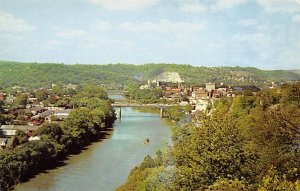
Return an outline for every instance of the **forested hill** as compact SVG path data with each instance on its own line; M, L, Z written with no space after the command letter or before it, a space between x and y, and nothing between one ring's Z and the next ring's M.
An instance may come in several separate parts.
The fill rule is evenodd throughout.
M32 88L44 86L48 86L52 83L75 83L84 84L88 83L105 84L111 84L112 86L115 84L125 85L133 81L145 81L154 79L157 76L165 72L177 72L184 81L188 83L202 84L206 82L222 82L231 85L244 85L248 84L261 85L266 81L270 82L272 81L277 82L295 80L300 80L300 74L292 71L276 70L271 71L261 70L251 67L197 67L189 65L165 64L146 64L142 65L122 64L91 65L79 64L74 65L45 63L22 63L6 61L0 61L0 85L2 88L14 86L15 85L28 87Z

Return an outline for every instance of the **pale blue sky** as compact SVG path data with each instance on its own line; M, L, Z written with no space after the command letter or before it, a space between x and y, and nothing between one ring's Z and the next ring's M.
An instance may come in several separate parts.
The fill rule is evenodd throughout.
M0 60L10 60L28 62L82 63L93 64L122 63L142 64L147 63L170 63L189 64L199 66L253 66L263 69L289 69L300 68L300 0L0 0Z

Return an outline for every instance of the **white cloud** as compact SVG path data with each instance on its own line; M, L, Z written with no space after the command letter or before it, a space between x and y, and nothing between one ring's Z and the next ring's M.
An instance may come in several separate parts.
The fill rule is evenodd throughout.
M22 19L16 18L11 14L4 12L0 10L0 33L11 33L26 32L31 31L35 29L36 28L28 24L27 23L26 21Z
M233 40L235 40L237 42L246 42L256 44L263 44L270 43L272 42L272 38L268 35L263 33L254 33L252 34L235 34Z
M149 7L154 5L159 1L157 0L87 0L90 2L94 4L99 5L109 10L119 10L124 11L137 10Z
M57 48L62 46L63 44L62 42L54 39L51 39L45 42L45 46L42 47L46 50L53 50Z
M61 42L57 40L49 40L49 42L48 40L46 44L48 45L55 46L62 45L62 42Z
M99 21L95 23L92 27L94 27L96 30L104 32L110 31L112 27L110 23L106 21Z
M168 20L164 19L158 22L154 23L155 22L142 22L136 23L126 22L122 23L120 27L125 30L135 32L153 32L160 33L179 32L196 32L201 30L205 28L204 24L185 22L172 22Z
M232 36L234 37L230 38L230 46L232 46L234 51L238 52L243 51L250 51L248 50L259 52L262 50L266 50L265 49L270 47L273 42L273 40L271 36L264 33L262 33L258 32L258 33L247 34L243 34L239 33Z
M276 12L293 13L300 12L300 1L298 0L257 0L257 3L265 9L266 11L271 12Z
M134 43L132 41L126 40L112 39L97 37L99 38L93 38L89 40L86 44L87 47L93 48L97 48L103 46L109 45L126 46L132 46Z
M244 19L245 20L241 20L239 23L240 25L247 26L255 26L257 23L258 22L254 19Z
M298 15L294 15L291 20L293 21L291 22L300 22L300 14L296 14Z
M180 1L180 10L184 12L192 12L196 13L203 12L207 11L207 6L198 2L199 1L192 0L194 1L183 1L185 2Z
M57 36L65 38L70 38L68 39L82 37L88 36L88 33L86 31L77 29L72 29L66 28L68 29L65 29L61 31L56 33Z
M236 6L241 5L247 3L248 0L217 0L213 8L213 9L218 10L220 10L232 8Z

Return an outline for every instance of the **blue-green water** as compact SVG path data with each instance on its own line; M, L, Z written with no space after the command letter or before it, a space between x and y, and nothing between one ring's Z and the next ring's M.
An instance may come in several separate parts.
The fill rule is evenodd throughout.
M160 118L158 113L154 113L146 111L141 111L131 108L122 108L122 119L115 122L114 129L110 136L106 139L100 142L93 143L88 148L78 155L71 156L69 160L65 161L66 165L40 174L26 182L19 185L16 189L18 191L33 191L38 190L61 191L111 191L125 182L130 171L134 166L139 165L147 154L154 156L157 150L165 148L167 143L169 143L171 138L171 130L167 121ZM144 144L145 138L149 138L151 143Z

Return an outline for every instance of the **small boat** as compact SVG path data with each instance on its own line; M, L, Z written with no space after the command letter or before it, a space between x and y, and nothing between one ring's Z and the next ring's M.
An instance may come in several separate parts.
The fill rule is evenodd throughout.
M147 138L144 140L144 144L146 144L150 142L150 140L151 139Z

